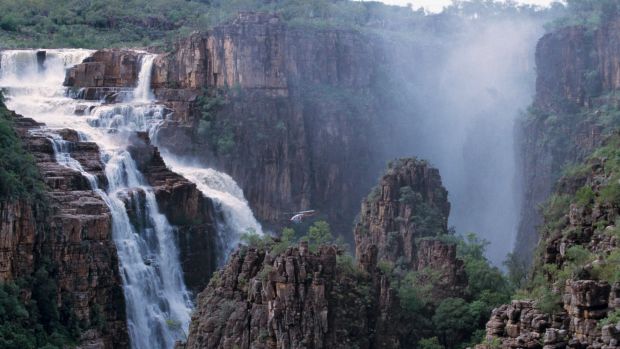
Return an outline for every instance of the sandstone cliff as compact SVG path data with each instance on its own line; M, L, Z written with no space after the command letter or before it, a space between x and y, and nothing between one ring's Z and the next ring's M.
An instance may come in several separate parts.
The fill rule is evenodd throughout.
M540 229L541 237L532 278L528 286L528 295L536 300L519 300L495 309L487 327L487 346L500 346L504 348L617 348L620 338L620 282L620 236L617 229L620 198L615 191L618 187L618 168L616 163L618 154L618 135L606 140L605 146L597 150L585 163L561 179L554 194L544 209L544 224Z
M539 239L535 228L543 222L536 208L549 197L555 183L567 165L580 162L600 144L605 134L619 126L613 117L613 110L618 104L618 99L614 91L620 86L619 74L620 69L618 28L620 20L615 16L594 29L577 26L559 29L546 34L538 43L536 54L537 76L535 101L525 118L521 120L518 130L520 146L520 165L523 176L524 196L521 221L515 249L527 260L531 260L533 249Z
M417 239L446 234L450 205L447 200L448 193L442 185L438 170L429 166L426 162L413 159L402 159L391 162L385 175L380 179L380 183L363 202L360 221L355 228L356 255L362 255L370 245L375 245L378 249L380 259L385 259L394 263L399 262L411 269L417 268Z
M151 145L147 134L140 133L133 138L129 150L139 169L144 175L148 183L153 187L160 210L176 229L181 262L187 287L195 294L201 291L208 283L212 273L216 270L219 260L226 257L219 254L225 248L218 244L218 233L216 229L216 211L211 200L203 195L197 188L195 184L168 169L160 155L158 148Z
M262 249L244 248L232 255L226 267L215 275L207 289L200 295L185 348L372 348L397 348L397 340L381 331L389 327L374 329L382 321L389 321L395 313L389 309L398 304L393 290L384 288L386 280L373 285L371 275L353 271L339 256L343 253L334 246L322 246L317 253L309 252L307 244L302 244L298 247L291 247L279 255L273 255Z

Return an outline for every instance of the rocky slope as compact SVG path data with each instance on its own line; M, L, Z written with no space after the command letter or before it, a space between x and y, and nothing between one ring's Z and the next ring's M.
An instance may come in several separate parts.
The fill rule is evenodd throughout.
M333 246L323 246L315 253L308 251L308 245L303 243L297 247L290 247L280 255L273 255L264 250L253 248L243 249L232 256L226 267L215 276L206 290L199 296L198 309L194 315L187 344L180 347L189 348L363 348L395 348L398 340L384 331L390 329L384 321L390 321L394 312L389 308L398 304L393 290L381 287L386 285L384 280L378 280L377 285L373 285L372 275L351 271L345 262L339 262L342 251Z
M292 243L287 236L285 240L267 238L253 241L235 252L224 268L215 274L209 285L198 297L197 309L193 316L187 342L178 344L177 348L405 348L416 346L421 338L436 336L439 332L426 324L444 300L452 300L465 295L468 282L463 261L456 257L456 246L439 238L447 233L445 216L440 216L437 221L440 231L426 234L417 231L417 222L412 222L406 232L411 235L413 260L409 260L405 250L388 251L378 238L388 233L379 226L372 230L372 234L356 235L357 266L343 249L334 245L316 245L310 236L310 242ZM393 205L399 199L388 193L400 193L401 188L408 188L422 197L416 206L408 202L402 204L402 211L414 215L427 213L419 211L421 203L436 204L447 215L449 208L446 192L436 170L416 159L405 159L395 162L381 181L385 206ZM384 221L389 226L397 224L398 216L385 214L389 209L366 214L364 222ZM461 339L462 332L454 333L455 340ZM402 262L398 267L391 259ZM406 278L400 273L408 273Z
M522 254L525 260L530 260L538 239L536 227L543 222L536 208L549 197L557 180L567 165L580 162L600 144L605 135L620 125L614 113L619 101L614 91L619 87L618 73L620 69L618 38L619 18L613 17L593 29L579 26L559 29L546 34L538 43L536 53L537 75L535 102L519 127L520 150L520 166L524 180L524 200L522 206L522 217L515 250Z
M620 339L620 238L617 225L619 213L618 178L619 140L617 135L606 141L605 146L597 150L584 164L562 179L555 194L544 209L544 224L541 230L541 239L532 280L528 286L528 296L535 300L519 300L495 309L487 327L487 343L481 347L525 348L618 348Z
M376 62L381 58L372 43L356 32L341 30L300 29L287 26L275 16L266 14L242 13L232 22L205 33L196 33L178 43L172 52L160 55L155 60L152 81L156 97L175 111L159 131L158 142L177 154L194 157L233 176L243 189L257 217L270 225L282 225L281 212L311 208L320 210L341 230L348 230L356 211L356 206L379 169L378 162L382 148L376 136L382 130L375 121L379 109L370 91L376 72ZM68 86L81 87L88 91L97 86L99 92L90 94L99 96L106 88L114 90L125 86L125 82L114 78L119 66L99 79L100 68L91 70L88 66L104 67L122 65L121 53L102 51L87 62L71 70L66 81ZM125 62L139 61L127 58Z

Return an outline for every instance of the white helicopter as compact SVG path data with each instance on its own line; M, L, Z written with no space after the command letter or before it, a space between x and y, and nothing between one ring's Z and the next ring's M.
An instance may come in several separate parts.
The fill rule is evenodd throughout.
M289 213L289 214L293 214L292 218L289 220L297 224L298 224L302 222L304 218L310 217L318 213L317 212L316 210L305 210L307 211L302 211L293 213Z

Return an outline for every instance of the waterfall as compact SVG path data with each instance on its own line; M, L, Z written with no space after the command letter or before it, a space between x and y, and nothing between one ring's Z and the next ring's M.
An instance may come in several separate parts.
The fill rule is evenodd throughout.
M218 235L220 239L220 245L224 247L225 252L221 261L222 262L238 244L242 234L250 230L261 235L263 234L262 228L254 216L244 195L242 190L233 179L228 175L210 168L203 168L179 161L164 150L161 154L168 166L175 172L196 184L198 189L207 197L211 198L215 204L216 208L223 217L223 222L218 222Z
M0 86L5 90L6 104L10 109L48 125L45 129L35 131L50 139L54 147L56 162L79 172L88 180L93 190L99 194L109 207L112 215L112 233L118 254L127 312L127 322L132 348L138 349L155 348L172 348L176 340L183 339L189 325L192 306L189 293L185 286L174 235L175 231L164 215L160 213L154 192L144 179L127 149L127 134L124 129L153 128L152 118L161 119L163 107L135 107L130 105L102 106L95 102L79 101L67 97L66 89L62 85L67 68L80 62L93 52L84 50L46 50L43 62L37 56L37 51L31 50L1 51ZM78 161L71 157L71 142L64 141L54 130L71 127L80 133L80 138L96 142L101 150L101 158L105 165L105 173L110 186L106 191L99 188L96 177L84 170ZM143 71L152 69L152 55L143 60L136 96L142 99L149 98L150 92L142 93L150 80L150 72ZM94 111L95 118L74 115L79 104L89 105ZM100 118L101 125L97 124L98 108L102 108L101 115L115 114L111 119ZM118 117L118 110L135 113L125 119ZM121 127L120 132L108 132L110 128ZM113 110L106 114L102 110ZM133 212L131 218L127 208Z
M134 102L148 102L154 99L153 94L150 86L151 82L152 68L155 55L151 54L144 54L141 59L141 66L138 78L137 86L134 91Z
M133 98L126 103L108 104L70 98L67 90L63 85L66 69L81 62L93 52L86 50L46 50L42 65L36 50L0 51L0 88L4 88L7 106L18 113L46 124L46 128L36 131L50 140L54 147L56 162L81 173L109 207L112 217L112 234L117 250L126 305L127 320L132 349L172 348L176 340L183 339L189 326L192 303L184 282L174 230L164 215L160 213L153 189L147 184L127 149L129 135L137 131L148 132L152 139L157 139L156 133L170 111L165 106L155 103L150 85L154 55L145 53L142 58L137 85L132 94ZM162 158L177 172L196 184L201 193L213 200L222 219L218 224L218 235L226 254L235 247L241 234L249 229L262 233L260 225L255 219L241 190L230 176L214 170L190 165L163 151ZM54 130L69 128L77 131L81 139L98 143L108 183L107 190L100 188L96 177L84 170L80 163L71 157L72 143L62 139ZM86 115L77 115L79 109Z

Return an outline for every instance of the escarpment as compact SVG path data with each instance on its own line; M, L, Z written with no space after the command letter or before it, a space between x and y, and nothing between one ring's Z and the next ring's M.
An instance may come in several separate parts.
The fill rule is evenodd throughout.
M524 196L521 221L515 249L527 260L531 260L533 250L538 240L536 229L543 221L536 208L548 198L563 170L572 163L579 163L601 144L603 137L619 126L612 113L618 101L615 91L619 86L618 71L620 71L618 30L620 19L614 16L593 29L578 26L559 29L546 34L538 43L536 53L537 76L535 100L526 117L522 119L518 127L521 171L523 176Z
M541 239L532 279L527 287L529 300L517 300L494 310L486 331L486 343L480 347L499 346L506 348L562 348L566 347L585 348L617 348L620 340L620 274L618 267L620 260L620 236L618 232L619 203L620 199L617 194L618 182L618 134L610 138L584 163L561 179L555 192L544 208L544 224L541 228Z
M11 113L12 122L25 148L33 155L45 185L44 202L3 201L1 205L2 228L1 281L8 282L31 279L40 280L45 275L52 279L52 287L42 283L23 290L25 302L45 302L52 321L60 321L64 326L71 327L80 322L82 331L80 341L85 347L118 348L129 347L124 302L117 253L111 234L111 217L108 207L98 194L92 191L88 182L81 174L57 163L52 143L45 135L35 132L41 125L31 120ZM99 159L99 148L91 143L75 141L71 131L60 132L66 140L72 142L72 154L86 168L94 174L101 174L103 167ZM63 315L58 319L53 318L59 314L49 309L55 309ZM48 287L43 290L35 287Z
M156 143L176 154L196 158L231 175L241 186L256 216L268 225L281 226L282 212L312 208L319 210L340 230L349 230L359 201L380 168L382 145L377 134L382 131L377 118L380 108L370 90L375 79L380 54L371 41L357 32L342 30L303 29L290 27L273 14L242 13L233 21L204 33L195 33L177 43L173 51L156 57L151 82L157 99L175 111L161 126ZM103 53L84 64L111 64L109 57ZM105 88L117 88L123 86L108 78ZM79 64L68 76L78 75L86 68ZM87 75L74 81L88 82L93 79ZM86 87L66 79L69 86Z

